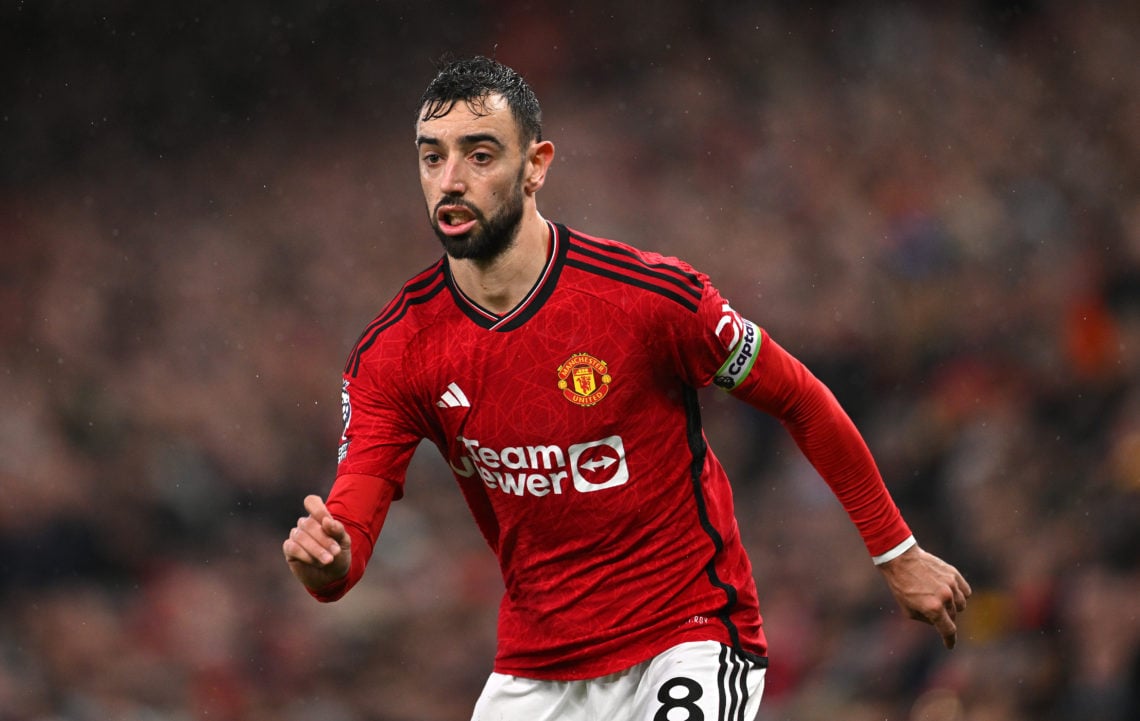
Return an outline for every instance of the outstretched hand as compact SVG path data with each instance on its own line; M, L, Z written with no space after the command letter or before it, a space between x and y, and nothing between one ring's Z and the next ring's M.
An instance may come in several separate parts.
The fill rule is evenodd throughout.
M319 496L309 495L304 500L304 506L309 515L300 518L290 532L282 547L285 558L294 575L310 590L319 590L344 577L348 572L351 560L351 542L347 531L342 523L333 517Z
M968 599L972 592L969 585L957 569L936 556L914 546L896 558L877 567L883 574L894 597L900 606L911 618L922 621L934 626L942 636L945 645L949 650L955 646L957 633L957 615L965 610Z

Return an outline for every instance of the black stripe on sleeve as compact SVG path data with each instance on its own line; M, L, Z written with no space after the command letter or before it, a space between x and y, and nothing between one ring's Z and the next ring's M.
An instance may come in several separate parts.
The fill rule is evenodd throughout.
M668 262L651 262L636 250L623 244L598 240L574 231L569 231L570 245L566 263L581 270L612 279L659 294L695 311L703 296L704 284L699 276L674 263Z
M578 260L574 258L567 258L566 265L641 288L659 294L676 302L693 312L697 312L698 304L686 297L655 284L638 278L629 273L611 269L603 266Z
M359 371L362 356L376 341L383 331L401 319L410 307L428 301L445 287L444 276L440 271L442 261L403 287L401 291L363 332L354 347L347 360L344 372L355 377Z
M704 284L696 274L685 270L674 263L650 263L632 248L618 244L608 244L574 231L571 236L577 243L579 252L601 258L609 258L613 263L649 272L662 277L671 282L688 288L690 293L699 299ZM629 259L627 263L611 256L621 256ZM592 247L596 252L587 249Z

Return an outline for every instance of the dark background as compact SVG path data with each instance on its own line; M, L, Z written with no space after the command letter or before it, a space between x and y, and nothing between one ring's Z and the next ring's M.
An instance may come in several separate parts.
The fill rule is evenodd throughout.
M326 492L335 469L340 367L357 334L406 279L438 256L417 185L411 128L418 98L442 54L492 54L520 70L537 89L558 154L539 204L547 218L680 257L707 272L739 311L765 327L828 383L865 433L895 496L923 545L961 567L976 589L953 652L944 652L934 631L901 618L842 511L778 426L714 390L703 395L710 442L734 477L740 523L754 563L773 656L760 720L1119 721L1140 717L1140 570L1137 563L1140 471L1140 84L1136 5L1122 2L779 3L654 3L641 9L609 3L465 2L3 2L0 17L0 721L201 719L464 720L490 668L500 579L443 465L432 448L418 455L364 582L337 605L315 604L288 574L279 547L307 492Z

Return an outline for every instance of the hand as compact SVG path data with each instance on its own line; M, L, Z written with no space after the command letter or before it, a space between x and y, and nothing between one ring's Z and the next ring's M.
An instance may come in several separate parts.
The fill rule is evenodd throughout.
M285 558L297 579L310 590L317 590L326 587L347 575L351 560L351 540L343 524L332 516L319 496L309 495L304 500L304 507L310 514L299 519L282 546Z
M878 567L884 575L892 593L899 605L912 618L933 625L941 635L946 648L952 649L956 642L956 619L958 614L965 610L967 600L972 592L970 586L956 568L915 545L898 557Z

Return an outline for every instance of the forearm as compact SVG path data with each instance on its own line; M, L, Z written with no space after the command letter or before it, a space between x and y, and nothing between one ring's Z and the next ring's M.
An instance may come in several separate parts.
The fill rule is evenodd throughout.
M316 586L305 585L312 596L322 602L335 601L344 596L363 576L395 494L396 485L381 478L359 474L351 474L338 477L329 495L327 505L331 515L343 524L351 540L352 553L347 572L340 577Z
M859 531L871 555L876 556L890 551L912 535L885 486L871 453L859 431L828 388L801 363L768 337L764 337L750 382L741 385L733 393L778 418L788 431L807 459L829 485Z
M870 451L861 435L830 392L819 381L815 381L794 407L791 414L781 420L805 456L828 484L858 529L869 551L873 556L887 552L911 534L883 481Z

